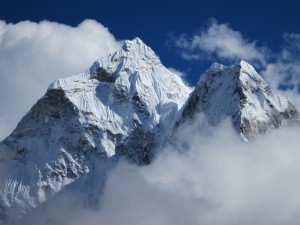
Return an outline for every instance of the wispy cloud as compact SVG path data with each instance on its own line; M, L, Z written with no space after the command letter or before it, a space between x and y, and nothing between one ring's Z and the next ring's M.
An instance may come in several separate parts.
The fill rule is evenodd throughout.
M300 34L292 33L284 33L283 36L283 44L280 51L278 53L274 54L272 62L267 63L262 73L266 79L271 85L272 87L277 89L286 95L291 99L293 99L293 103L300 109L300 100L299 96L300 90Z
M233 29L227 24L219 23L214 19L211 19L209 23L208 27L203 28L197 33L193 35L181 34L179 35L173 34L168 37L170 37L168 41L169 44L173 44L178 50L179 54L185 59L190 60L202 60L208 57L218 59L224 60L235 61L241 59L256 63L260 63L260 65L264 65L266 62L265 57L265 53L266 49L257 45L255 41L249 40L243 36L240 32Z
M86 69L98 58L114 51L120 47L121 43L117 41L111 33L101 24L93 20L85 20L76 27L73 27L53 22L45 21L38 23L28 21L24 21L16 24L8 24L4 21L0 21L0 102L1 106L0 111L0 140L10 133L20 119L29 109L43 94L50 83L56 79L80 72Z
M184 78L186 75L186 73L178 70L179 69L177 69L170 67L167 69L172 73L173 73L182 78Z
M192 60L200 62L215 61L226 64L232 64L241 59L245 60L254 65L256 68L264 77L273 88L287 95L289 99L292 99L294 104L300 109L300 100L299 96L300 90L300 34L294 33L284 33L282 45L279 49L271 49L258 43L258 41L248 39L239 31L235 30L225 23L220 23L214 19L210 19L208 25L202 28L193 35L183 34L169 34L167 41L167 45L174 46L177 52L184 60Z

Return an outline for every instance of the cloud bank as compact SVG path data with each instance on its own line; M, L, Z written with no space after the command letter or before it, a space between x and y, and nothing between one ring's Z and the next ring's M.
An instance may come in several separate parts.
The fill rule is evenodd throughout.
M222 225L279 225L284 224L291 225L300 223L300 182L297 178L300 172L299 127L282 128L271 132L250 143L242 142L227 120L218 127L208 127L204 116L199 115L198 119L192 123L181 127L168 146L163 151L151 165L143 167L132 166L122 161L117 166L110 174L100 200L99 208L94 210L82 209L74 204L76 197L70 197L58 204L49 211L44 211L47 220L31 221L31 224L45 224L50 225L52 220L56 224L78 225L85 224L93 225L100 224L113 225L117 224L146 225L150 224L179 225L185 224Z
M300 182L297 178L300 171L299 128L289 128L278 130L266 135L251 143L247 144L241 142L228 123L224 123L220 128L208 128L202 118L192 124L184 128L177 134L176 142L166 150L150 167L136 168L121 164L110 176L104 193L101 212L95 217L95 221L106 224L120 224L124 220L128 224L162 224L169 225L184 224L225 225L239 224L248 225L255 224L259 225L300 224L300 202L298 197L300 193Z
M121 46L121 42L117 41L111 33L101 24L93 20L85 20L76 27L73 27L53 22L45 21L38 23L27 21L20 22L16 24L8 24L4 21L0 21L0 102L1 106L0 111L0 141L13 130L19 120L44 93L50 83L56 79L76 74L87 69L95 60L116 50Z

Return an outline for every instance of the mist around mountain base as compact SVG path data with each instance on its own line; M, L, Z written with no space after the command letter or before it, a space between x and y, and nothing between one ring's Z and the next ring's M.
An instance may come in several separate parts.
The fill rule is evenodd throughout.
M273 130L251 142L247 143L243 142L233 129L229 118L225 119L217 128L208 125L204 115L199 114L194 121L182 125L169 141L167 145L157 156L153 163L147 166L135 166L122 160L109 173L107 181L99 200L97 207L92 209L85 207L81 204L80 196L71 193L60 195L57 201L39 209L36 213L22 219L22 224L57 225L76 225L87 224L91 225L102 224L110 225L121 224L150 224L179 225L184 224L225 225L240 224L273 225L286 224L291 225L300 223L300 204L299 200L300 192L300 182L298 178L300 171L300 154L299 150L300 142L299 136L300 126L285 127Z

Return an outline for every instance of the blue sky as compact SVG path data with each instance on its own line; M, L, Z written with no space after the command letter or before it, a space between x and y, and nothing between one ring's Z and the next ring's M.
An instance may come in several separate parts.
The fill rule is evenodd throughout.
M38 22L42 20L46 20L53 21L73 26L77 25L87 18L96 20L108 28L111 33L119 40L124 39L131 39L138 36L156 52L166 66L176 68L189 74L186 78L190 83L194 84L198 78L199 74L209 65L212 59L206 60L183 60L175 49L173 45L166 46L166 42L170 33L177 35L184 33L190 36L206 28L210 18L214 18L220 23L226 23L234 30L238 31L249 41L254 41L260 46L264 46L270 48L273 52L279 51L283 42L283 33L300 33L300 28L299 24L300 18L299 9L300 7L298 1L223 1L219 0L209 1L194 1L190 0L180 1L121 1L117 0L113 1L71 1L46 1L42 0L16 1L12 1L1 2L0 13L0 17L7 22L15 23L20 21L27 20Z
M124 40L139 37L156 52L165 66L183 74L183 78L191 85L195 85L201 74L215 61L227 65L231 65L243 59L252 64L260 72L273 88L277 88L294 99L293 103L300 107L300 99L293 96L300 91L300 12L300 3L291 0L279 1L225 1L217 0L193 1L189 0L181 1L134 1L122 1L118 0L110 1L52 1L36 0L20 1L0 1L0 106L0 121L2 125L0 129L0 140L9 134L21 118L45 92L50 83L56 79L80 73L86 69L97 59L119 49Z

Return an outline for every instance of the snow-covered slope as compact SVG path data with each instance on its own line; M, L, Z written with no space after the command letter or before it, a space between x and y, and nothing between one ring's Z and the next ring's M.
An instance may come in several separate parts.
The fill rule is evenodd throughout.
M264 133L271 129L297 121L299 116L295 107L281 95L273 93L271 88L255 70L251 65L241 60L239 64L229 67L215 63L202 75L194 91L191 95L182 113L182 117L179 121L179 125L189 118L194 117L197 113L204 112L209 123L213 125L219 124L221 120L227 117L231 117L233 125L237 132L241 134L242 138L247 141L252 139L259 134Z
M36 206L75 181L78 188L90 195L95 191L99 191L105 178L105 173L119 157L124 157L130 161L139 165L150 163L165 136L171 132L179 111L185 103L191 91L182 81L179 77L166 69L152 50L137 38L131 41L126 41L120 50L97 61L84 73L64 79L60 79L52 83L45 94L24 117L10 136L0 143L0 153L1 167L6 171L0 174L0 218L15 212L11 209L21 212Z

